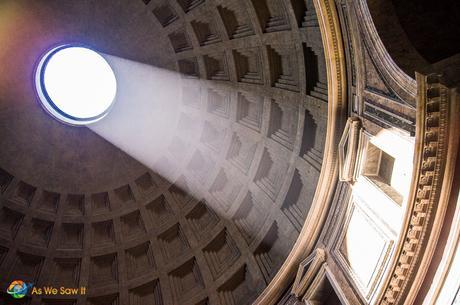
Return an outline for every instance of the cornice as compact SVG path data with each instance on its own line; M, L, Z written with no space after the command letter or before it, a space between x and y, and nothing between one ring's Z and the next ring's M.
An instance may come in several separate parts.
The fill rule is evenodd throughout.
M458 147L458 135L451 131L458 130L459 105L454 91L441 84L437 75L424 76L417 73L418 95L417 107L416 142L413 174L410 193L402 230L392 270L385 284L382 298L378 304L385 305L409 305L413 303L425 276L436 246L448 203L455 167L455 158Z

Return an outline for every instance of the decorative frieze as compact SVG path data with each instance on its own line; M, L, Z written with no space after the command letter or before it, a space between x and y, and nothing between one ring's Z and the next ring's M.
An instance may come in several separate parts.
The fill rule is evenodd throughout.
M418 94L416 142L414 168L411 188L405 218L407 220L397 250L396 262L385 286L383 297L379 304L384 305L402 304L409 299L415 298L419 286L417 284L423 280L428 265L422 263L431 259L431 251L436 244L438 230L442 224L442 218L448 203L448 197L442 191L450 188L453 176L452 154L456 152L457 147L451 145L451 138L458 135L450 132L458 119L458 99L453 91L440 83L439 76L435 75L424 76L417 73Z

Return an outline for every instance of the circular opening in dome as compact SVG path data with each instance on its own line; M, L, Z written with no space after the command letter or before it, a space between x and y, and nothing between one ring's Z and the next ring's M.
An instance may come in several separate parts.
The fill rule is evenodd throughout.
M85 47L70 45L64 45L55 48L46 53L40 61L36 72L36 87L41 103L48 112L60 121L73 125L86 125L102 119L109 111L114 101L117 88L116 79L113 71L108 62L98 53Z

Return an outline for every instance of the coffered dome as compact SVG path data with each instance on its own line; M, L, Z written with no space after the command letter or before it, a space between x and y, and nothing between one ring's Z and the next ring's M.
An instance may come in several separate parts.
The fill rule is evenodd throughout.
M2 99L1 159L2 221L2 270L4 285L15 277L41 285L87 286L88 295L68 297L37 297L40 304L54 304L56 298L67 304L223 304L245 304L256 298L275 275L293 246L307 216L321 168L327 112L327 83L321 38L312 3L293 5L264 0L251 2L230 1L218 2L192 1L79 1L62 3L58 1L2 3L12 20L8 24L17 31L15 39L8 39L0 58L10 73L1 77ZM70 127L50 118L37 102L31 78L35 62L51 45L79 41L105 54L180 72L181 100L167 101L175 105L177 125L169 127L172 136L164 140L165 152L154 156L151 164L163 164L160 174L154 165L148 168L88 128Z
M398 20L411 14L405 6L378 1L262 0L128 0L30 1L18 0L0 2L0 244L1 302L17 304L165 305L340 304L404 305L451 299L452 286L458 237L458 179L456 175L458 112L458 53L452 43L444 53L433 47L417 53L422 42L413 23ZM53 107L42 78L43 56L64 46L86 47L113 73L116 96L109 92L106 107L86 121ZM77 294L28 292L24 297L13 300L14 291L7 289L14 279L24 281L30 286L80 288ZM91 90L76 89L70 99L103 86L81 77ZM392 24L382 28L383 12L387 12ZM64 69L73 83L80 80ZM81 62L71 62L77 69Z

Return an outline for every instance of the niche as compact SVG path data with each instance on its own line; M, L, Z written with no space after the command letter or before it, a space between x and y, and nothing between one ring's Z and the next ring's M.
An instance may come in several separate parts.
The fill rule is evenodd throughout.
M269 134L272 139L277 142L289 149L292 150L296 139L297 131L298 119L299 117L297 108L283 103L272 101L271 106L270 118L269 127Z
M162 253L166 261L176 258L189 252L190 248L189 244L185 235L179 223L178 223L173 226L158 236L158 240L161 247Z
M38 208L45 211L53 213L56 213L58 206L60 195L57 193L47 191L43 191L43 192L40 199L38 203Z
M237 113L237 122L241 124L258 132L260 131L262 124L263 110L264 98L261 96L251 96L244 93L238 92Z
M77 287L79 283L80 278L81 258L56 258L53 260L54 264L54 274L53 281L56 285L60 285L72 287Z
M85 211L84 203L84 199L85 199L84 195L76 194L68 194L66 202L67 202L67 206L64 210L64 215L80 216L84 215L84 209Z
M107 192L102 192L100 193L92 194L91 197L91 201L92 213L95 214L100 214L105 213L111 210L109 198Z
M27 243L35 246L42 247L48 247L49 241L50 241L54 223L49 221L41 220L36 218L32 218L30 227L28 232L28 236Z
M123 236L123 238L128 239L132 239L140 236L146 232L145 226L143 221L139 210L137 210L125 215L124 215L120 217L121 223L121 229Z
M254 199L254 195L250 192L248 192L242 202L235 215L233 219L237 227L248 244L249 245L255 238L262 227L267 217L267 210L268 206L265 206Z
M99 285L112 284L118 282L118 276L117 257L116 252L112 254L103 255L101 256L91 257L90 274L90 284Z
M131 279L136 277L148 270L152 271L156 270L156 264L150 243L148 241L144 243L129 249L125 250L125 254L126 262L128 273L128 278Z
M208 121L205 121L204 124L202 133L200 139L200 141L212 150L218 153L221 149L225 139L227 131L225 127L222 127Z
M112 220L106 220L108 221L97 222L92 224L92 241L95 247L96 246L105 246L114 245L115 243L114 229Z
M188 59L182 59L178 61L179 68L179 72L182 73L184 78L198 78L199 74L198 63L196 58L190 58Z
M264 32L274 32L278 31L289 30L290 28L287 16L286 9L282 1L274 0L252 0L252 3L256 11L259 22L261 27Z
M284 45L272 46L267 47L268 54L270 63L270 71L271 85L278 88L291 91L298 92L299 90L299 75L297 58L296 49Z
M303 46L304 59L306 68L306 91L307 95L314 97L325 102L329 101L328 100L328 94L325 63L323 56L319 56L311 47L304 43Z
M259 48L250 48L248 49L244 49L234 50L233 53L235 61L238 81L251 84L264 84L262 60L261 54L263 54Z
M218 174L216 178L209 191L216 200L226 212L228 211L234 202L240 191L243 185L237 182L242 180L234 176L223 169L221 169Z
M177 180L169 189L169 191L177 203L182 207L184 207L197 201L195 199L192 195L192 191L189 184L186 179L185 176L180 176Z
M247 269L246 265L244 265L223 284L217 289L218 295L222 305L231 305L236 304L243 305L247 305L251 304L254 297L254 284L252 278Z
M184 11L186 13L190 11L199 6L205 2L205 0L179 0L177 1Z
M20 181L17 185L13 195L11 200L13 200L20 204L24 205L29 206L31 202L36 191L36 188L24 182Z
M283 246L280 244L280 240L278 224L274 222L268 231L263 239L257 247L254 252L254 256L267 284L271 281L278 267L283 263L284 257L281 255Z
M84 227L84 223L62 223L60 233L59 243L57 247L59 249L83 249Z
M300 232L311 206L317 181L319 177L319 173L311 168L306 171L299 171L299 169L295 169L287 195L282 206L282 210L298 232Z
M208 100L207 111L216 115L224 118L228 118L230 113L230 92L228 91L208 88L208 96L207 94Z
M9 240L13 240L17 234L18 230L22 223L24 215L20 213L10 209L6 207L0 208L0 236Z
M288 163L283 159L275 158L275 153L270 151L269 149L265 148L254 181L259 188L263 191L273 200L275 200L280 190L286 174L288 167Z
M215 280L222 275L241 255L241 254L235 243L225 228L203 249L203 253L209 267L212 275Z
M219 13L225 26L228 35L230 39L234 39L249 36L255 34L250 24L249 19L245 10L237 2L233 1L226 1L217 7Z
M212 23L205 22L204 20L195 20L190 23L194 31L200 46L204 46L216 43L221 41L219 35L215 32L216 26ZM208 17L210 18L205 20L213 19L211 18L213 17Z
M169 204L166 199L164 195L160 195L160 196L147 204L146 207L147 212L149 213L152 219L152 222L158 226L161 226L169 220L174 214L171 209Z
M325 143L325 137L320 135L326 135L326 125L321 123L324 116L325 108L321 108L309 110L307 108L304 113L304 126L303 130L301 146L299 155L310 165L314 168L319 172L320 172L322 164L324 141Z
M225 53L216 53L218 54L206 55L203 58L205 63L206 73L207 79L213 80L226 81L230 81L228 70L227 58Z
M2 169L0 169L0 193L4 193L10 184L13 179L13 176L4 170Z
M187 303L187 299L191 294L199 292L204 286L203 280L197 263L194 257L188 261L174 270L168 274L172 288L173 292L173 297L180 303Z
M210 231L216 226L219 221L219 217L217 215L212 209L206 202L200 201L185 217L192 228L194 233L199 240L209 235Z
M153 9L152 12L158 20L163 27L165 27L173 22L178 19L178 17L173 8L165 1L166 2L164 2Z
M114 190L114 193L116 197L120 203L127 203L131 202L135 200L130 186L128 185L124 185L126 186L122 186Z
M395 158L390 155L376 146L369 142L367 146L366 154L366 158L362 174L370 180L374 184L393 200L399 204L402 204L403 198L402 196L393 186L392 178L395 161Z
M213 168L215 163L213 159L211 158L205 152L204 154L198 150L194 153L194 154L187 167L187 169L191 171L195 176L200 183L204 183L209 173Z
M177 53L189 50L193 49L192 48L191 44L190 44L188 36L184 29L179 29L174 32L168 35L169 38L175 52Z
M163 299L160 284L158 279L152 281L131 289L130 288L128 292L130 301L129 304L134 305L163 305Z
M36 282L38 279L41 272L45 257L30 254L18 251L10 270L10 275L14 275L15 279L20 278L21 280L28 281Z
M257 143L252 142L250 139L237 134L238 133L233 133L232 140L229 149L227 153L227 158L231 163L245 174L247 174L252 163L257 147Z
M318 27L319 25L314 5L311 0L306 0L306 5L304 5L303 1L293 1L295 0L291 1L296 15L296 18L298 22L300 27L305 28ZM304 13L302 16L302 9Z
M152 189L157 187L156 183L154 182L152 177L150 173L147 172L135 180L135 183L140 191L143 193L147 193L148 192Z

